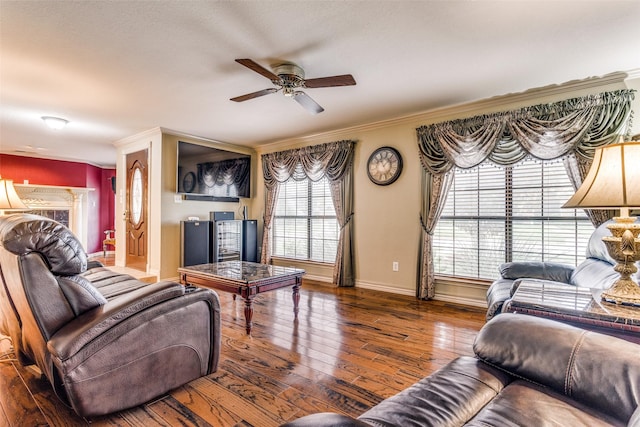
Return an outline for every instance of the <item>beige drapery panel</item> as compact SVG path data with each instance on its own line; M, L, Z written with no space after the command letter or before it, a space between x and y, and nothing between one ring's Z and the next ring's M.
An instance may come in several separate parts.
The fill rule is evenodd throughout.
M280 184L291 178L296 179L308 179L316 181L326 176L330 184L332 197L340 230L337 253L333 273L333 282L340 286L355 286L354 263L353 192L353 158L355 141L345 140L271 153L262 155L262 164L266 190L263 240L261 262L270 264L271 256L271 226L274 214L275 203Z
M419 252L419 280L416 292L417 297L422 298L432 298L435 293L433 254L432 243L434 231L446 202L447 195L453 181L453 175L452 171L436 175L430 173L423 169L422 172L422 183L421 187L422 191L421 214L420 218L422 231L421 246Z
M563 158L565 169L570 180L574 188L578 189L581 185L591 166L593 158L586 158L573 155L570 155ZM616 215L616 210L604 210L584 209L585 214L588 216L594 227L597 227Z
M433 298L435 291L432 254L431 249L432 235L445 203L449 185L452 181L448 177L453 167L472 168L487 160L503 166L514 164L529 156L544 160L564 158L566 168L574 186L579 187L591 164L595 150L599 147L616 142L630 114L634 90L618 90L546 104L542 104L509 111L438 123L419 127L417 133L420 159L424 169L421 218L422 234L420 253L419 278L416 293L419 298ZM603 213L588 212L593 224L601 224Z
M276 181L272 183L271 187L266 189L265 196L265 207L263 219L263 234L261 256L261 263L266 264L271 264L271 253L272 223L274 215L275 205L280 189L280 183Z

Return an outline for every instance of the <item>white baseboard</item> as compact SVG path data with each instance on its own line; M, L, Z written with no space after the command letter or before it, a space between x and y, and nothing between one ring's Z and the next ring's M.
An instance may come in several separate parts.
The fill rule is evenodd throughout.
M317 282L327 283L332 284L332 278L324 276L316 275L305 273L303 276L303 280L306 279L311 280Z
M391 293L410 296L415 296L415 290L409 289L403 289L381 284L372 283L368 282L356 281L356 287L360 288L373 290Z
M472 298L469 298L436 293L433 299L435 300L454 303L464 305L482 308L486 309L487 307L486 301Z
M86 255L89 257L102 257L104 256L104 252L102 251L97 251L99 252L89 253ZM106 251L106 255L114 255L115 257L115 251Z
M435 300L482 308L487 309L486 301L470 297L447 295L449 294L442 294L436 293L433 299ZM356 287L361 288L409 296L415 296L416 294L415 290L409 289L403 289L380 284L361 282L356 281Z

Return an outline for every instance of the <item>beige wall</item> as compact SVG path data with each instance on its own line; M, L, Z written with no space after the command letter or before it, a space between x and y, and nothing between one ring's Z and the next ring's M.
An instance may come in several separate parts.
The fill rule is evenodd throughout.
M357 140L354 165L355 179L354 229L356 245L356 286L410 295L415 295L418 266L418 254L420 239L420 190L421 168L418 156L416 128L422 125L487 113L507 110L610 90L622 89L633 84L640 85L640 80L625 81L625 75L620 74L603 79L591 79L581 82L529 91L525 93L505 96L384 122L351 128L305 138L296 138L257 148L259 154L307 145L311 145L346 139ZM399 150L403 158L404 167L400 179L388 186L377 186L369 181L366 171L366 161L375 148L388 144ZM485 297L488 283L481 281L476 282L448 280L438 280L436 288L436 299L445 300L479 306L485 306ZM258 182L258 199L263 200L262 185ZM331 280L331 269L326 269L324 280ZM392 271L393 261L399 262L399 272ZM636 110L640 112L640 101L635 99ZM305 263L286 262L305 268ZM313 265L313 276L318 275L318 267ZM634 123L635 129L639 123Z
M158 206L158 185L152 184L159 181L161 166L158 162L161 156L157 149L161 147L161 134L156 128L116 142L117 149L116 180L116 200L114 224L116 232L116 242L126 242L126 236L125 214L126 202L126 155L147 149L149 161L148 179L149 183L147 202L149 228L148 249L148 260L146 271L152 274L158 275L161 259L160 252L152 248L158 248L161 243L161 236L152 230L159 230L160 212L150 207ZM126 245L116 244L115 262L116 266L124 266L126 262ZM157 152L153 152L155 146Z
M180 262L180 222L191 216L196 216L204 220L209 219L211 211L234 211L236 219L242 219L242 206L247 205L249 218L254 218L250 200L241 198L239 202L216 202L193 200L182 200L181 196L176 194L176 160L178 140L212 146L252 155L252 163L251 184L252 192L256 185L255 151L247 148L234 146L211 140L180 135L176 133L163 132L162 141L162 150L163 162L161 212L162 210L161 233L163 237L162 254L163 262L161 268L160 277L168 278L177 276L176 272Z
M264 212L264 188L259 154L297 147L348 139L357 140L354 163L355 209L354 218L356 277L356 286L410 295L415 295L420 234L419 214L420 210L420 170L416 133L416 127L442 121L500 111L628 87L640 90L640 75L630 79L625 75L617 74L598 79L593 79L503 96L407 117L340 130L310 137L290 139L257 148L257 154L250 149L225 145L233 150L252 154L252 199L241 199L241 203L220 203L193 201L175 202L175 190L176 144L178 139L190 142L218 144L222 143L195 137L189 137L158 129L154 138L148 136L128 138L119 143L119 150L141 144L140 140L150 139L150 144L157 144L159 138L161 150L153 150L153 195L151 210L154 215L154 231L150 239L151 271L158 270L160 278L175 278L179 260L179 222L189 216L208 217L210 210L234 210L238 218L245 203L249 209L249 217L259 219L259 236L262 231L262 219ZM383 145L393 146L401 152L404 165L400 179L388 186L376 186L368 180L365 165L371 152ZM482 282L438 281L435 298L483 307L487 284ZM311 279L331 281L331 265L297 263L287 260L275 260L276 263L301 266L306 269ZM633 134L640 133L640 116L633 124ZM118 189L123 175L120 162L118 168ZM400 263L398 272L391 271L393 261ZM635 99L634 110L640 112L640 99ZM161 156L161 162L154 156Z
M253 149L235 146L212 140L186 135L161 128L157 128L118 142L118 189L122 188L116 210L116 217L121 225L115 227L122 236L120 241L124 241L124 198L125 174L120 172L125 170L125 154L149 147L149 186L148 209L150 222L148 245L149 264L146 271L157 276L161 279L178 279L177 271L180 261L180 222L192 216L208 220L210 211L233 211L237 219L242 218L243 207L247 205L249 218L255 218L251 202L256 199L242 199L238 202L218 202L187 200L176 194L176 160L178 140L221 148L252 155L252 176L251 188L254 193L256 186L256 155ZM116 247L116 265L122 266L126 264L123 244Z
M419 221L420 201L419 197L420 167L414 127L403 125L397 125L368 130L364 129L348 131L342 135L334 134L303 140L301 145L311 145L345 139L357 140L354 161L355 214L354 219L356 274L357 286L364 286L414 295L419 239ZM366 163L370 154L377 148L385 145L392 146L399 150L403 159L403 170L398 180L389 186L379 186L372 183L368 178L366 171ZM309 265L299 262L286 261L286 265L296 265L311 271L313 277L317 280L330 281L332 269L327 267L323 269L316 264ZM258 198L264 200L263 185L259 181L258 186L259 191ZM395 261L399 263L399 271L393 273L391 264ZM283 144L268 147L275 151L286 148ZM261 169L257 175L262 175Z

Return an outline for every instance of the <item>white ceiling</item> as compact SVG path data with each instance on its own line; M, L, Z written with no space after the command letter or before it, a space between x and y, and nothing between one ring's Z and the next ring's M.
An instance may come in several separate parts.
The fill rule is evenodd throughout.
M114 166L117 154L112 142L158 126L219 141L250 146L362 124L509 93L640 68L640 1L288 1L0 1L0 98L1 106L0 151L5 153L30 152L40 156L84 161L103 166ZM314 116L278 92L238 104L228 99L273 86L267 79L235 62L234 58L250 58L267 68L281 60L291 61L305 68L307 79L351 73L358 85L349 87L305 89L326 111ZM49 131L39 118L47 114L70 120L64 131Z

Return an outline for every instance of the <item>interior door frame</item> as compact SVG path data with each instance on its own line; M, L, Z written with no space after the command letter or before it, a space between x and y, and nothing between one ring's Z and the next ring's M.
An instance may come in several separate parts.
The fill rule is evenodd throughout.
M147 175L147 205L145 206L148 214L153 196L154 186L152 176L153 167L152 162L153 155L152 150L152 145L154 133L150 132L146 132L134 138L127 138L128 141L118 144L118 159L116 167L116 215L114 220L116 232L116 240L123 243L116 246L116 266L125 267L126 265L127 251L125 245L126 237L126 221L125 217L127 190L127 168L126 163L127 155L144 150L147 150L148 155L147 160L149 168L149 172ZM151 246L153 238L149 237L154 233L154 229L148 228L147 247L147 258L146 272L153 275L152 267L153 249ZM153 223L153 219L147 218L150 223Z
M125 182L124 219L125 241L124 239L125 252L124 256L125 266L137 269L146 272L149 267L149 240L150 233L149 220L149 205L150 191L149 187L150 151L148 147L125 154ZM130 220L131 216L132 184L132 178L130 168L130 159L132 159L131 167L142 170L141 196L142 198L140 208L140 219L133 224ZM142 245L135 244L131 238L131 234L136 234L139 230L142 230L143 241ZM141 168L134 167L137 163L141 163ZM139 255L139 248L142 247L142 255ZM136 249L136 253L132 253L132 249Z

